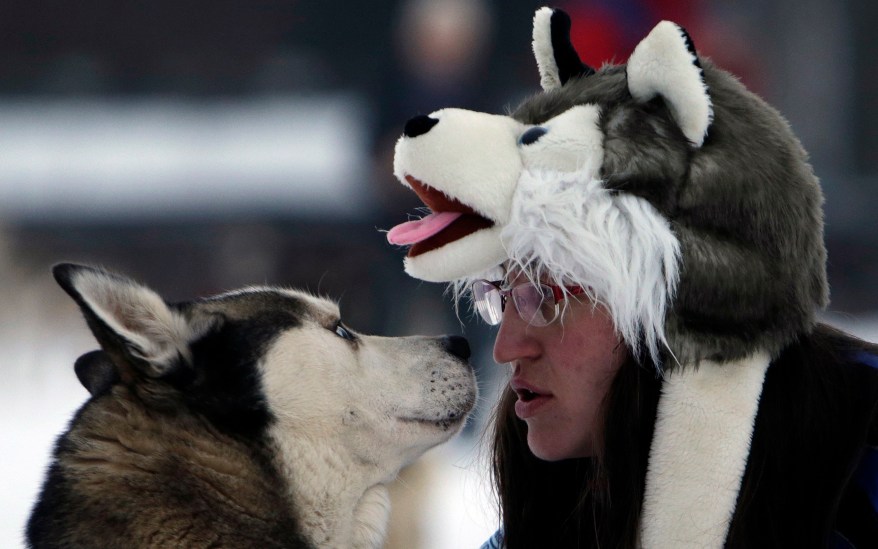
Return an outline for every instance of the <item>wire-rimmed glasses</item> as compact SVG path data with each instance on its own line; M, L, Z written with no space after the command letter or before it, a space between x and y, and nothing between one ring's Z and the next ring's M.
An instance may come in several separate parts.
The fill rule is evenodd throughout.
M496 325L500 324L507 300L510 296L518 314L529 325L539 327L548 325L558 317L560 310L559 304L565 297L564 289L569 293L575 295L583 293L583 289L578 286L567 286L563 288L552 284L528 282L522 283L510 288L503 289L498 281L491 281L480 279L472 283L471 288L476 309L485 322L490 325Z

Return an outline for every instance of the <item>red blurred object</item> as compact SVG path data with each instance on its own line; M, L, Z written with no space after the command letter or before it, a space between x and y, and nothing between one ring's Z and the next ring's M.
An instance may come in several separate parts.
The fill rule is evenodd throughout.
M572 19L571 41L583 62L594 68L598 68L606 62L625 62L633 47L625 38L628 34L619 20L611 11L598 6L588 6L586 7L564 7Z

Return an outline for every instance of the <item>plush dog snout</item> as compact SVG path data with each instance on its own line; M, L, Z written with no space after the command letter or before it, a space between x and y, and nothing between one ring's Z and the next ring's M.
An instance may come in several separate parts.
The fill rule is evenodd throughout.
M463 360L467 360L471 355L470 347L466 338L459 336L446 336L442 338L443 348L453 355Z
M418 115L408 120L405 125L404 130L404 136L412 138L425 134L440 121L439 120L425 115Z

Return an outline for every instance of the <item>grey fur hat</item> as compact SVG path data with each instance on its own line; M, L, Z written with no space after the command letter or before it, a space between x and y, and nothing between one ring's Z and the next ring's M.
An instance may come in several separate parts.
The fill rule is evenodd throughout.
M448 108L410 120L396 146L394 172L401 182L414 190L434 214L390 229L388 241L409 247L404 269L418 279L453 283L458 290L477 278L501 278L509 265L564 285L578 285L610 311L616 328L636 356L650 357L664 379L648 473L641 537L644 547L722 547L748 457L750 438L767 366L788 343L814 329L816 314L827 302L821 190L800 144L781 115L732 76L698 55L688 34L679 25L662 21L637 46L627 63L592 69L581 62L569 42L570 18L560 10L541 8L534 17L533 46L544 91L527 99L509 117Z

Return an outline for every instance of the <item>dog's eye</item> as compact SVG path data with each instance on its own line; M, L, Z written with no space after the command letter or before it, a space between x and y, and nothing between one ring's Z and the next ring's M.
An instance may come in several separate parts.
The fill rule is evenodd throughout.
M355 340L354 335L345 327L339 322L336 326L334 331L336 335L344 339L352 341Z

